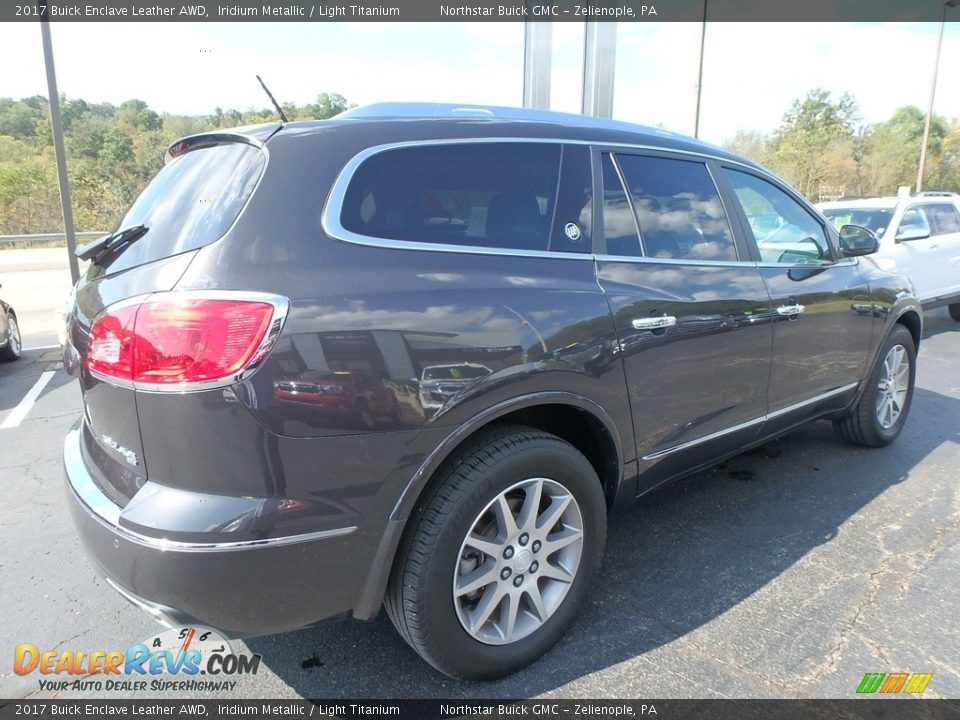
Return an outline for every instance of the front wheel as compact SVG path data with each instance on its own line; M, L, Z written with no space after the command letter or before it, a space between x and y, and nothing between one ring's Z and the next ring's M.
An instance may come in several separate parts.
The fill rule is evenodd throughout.
M956 321L960 321L960 303L953 303L948 306L949 313L952 319Z
M880 447L891 443L900 433L905 423L911 403L915 381L916 348L912 335L903 325L895 325L885 340L859 400L846 417L834 423L834 427L842 438L849 442L870 447Z
M22 350L22 341L16 317L11 311L7 316L8 326L8 341L6 346L0 350L0 361L8 362L16 360L20 357Z
M507 426L479 437L454 458L415 515L392 574L386 600L387 613L402 636L424 658L443 673L462 679L491 679L509 675L540 657L559 640L589 590L601 557L606 531L606 508L600 481L587 459L569 444L550 434L522 426Z

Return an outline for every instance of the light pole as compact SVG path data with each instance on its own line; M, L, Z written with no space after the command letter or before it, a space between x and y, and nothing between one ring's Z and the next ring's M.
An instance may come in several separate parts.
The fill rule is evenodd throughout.
M707 19L707 0L703 0L703 18L699 50L699 58L698 75L696 87L696 96L694 126L694 137L698 139L699 133L700 111L704 57L705 35Z
M947 0L943 4L936 48L931 84L928 107L925 122L916 187L916 193L922 190L928 142L932 117L941 49L945 26L947 7L951 8L960 5L960 0Z
M62 123L53 57L52 44L48 19L44 18L40 24L47 81L53 143L58 173L58 179L67 249L71 280L74 285L79 277L78 261L75 255L76 245L70 190L68 181Z

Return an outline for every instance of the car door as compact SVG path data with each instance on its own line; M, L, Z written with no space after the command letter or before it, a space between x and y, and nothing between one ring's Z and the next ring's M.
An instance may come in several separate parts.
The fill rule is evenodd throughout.
M949 202L915 203L905 208L896 229L893 256L897 266L912 279L922 302L928 303L960 294L960 216L955 205Z
M802 199L768 176L742 166L723 165L723 177L733 191L747 239L769 293L773 309L773 348L768 400L768 415L771 423L789 425L832 405L841 406L851 397L865 370L875 320L869 286L861 271L858 258L841 258L834 232ZM776 223L769 223L770 215L776 215Z
M598 148L595 159L600 187L596 189L597 274L613 312L633 417L640 476L638 492L739 448L756 436L765 413L771 349L770 300L758 270L736 238L706 160L655 152L644 153Z

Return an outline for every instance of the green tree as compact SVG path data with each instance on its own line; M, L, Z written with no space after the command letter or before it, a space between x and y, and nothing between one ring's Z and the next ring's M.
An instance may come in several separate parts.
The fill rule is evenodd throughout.
M859 115L857 103L849 93L842 94L837 100L833 100L829 91L819 88L810 91L803 100L796 100L785 114L780 126L773 135L764 157L765 163L781 175L809 198L818 199L822 184L837 182L838 178L834 177L836 168L827 168L831 164L824 161L824 155L828 153L842 153L844 145L851 150Z
M920 109L912 106L898 108L889 120L873 127L866 140L867 148L864 162L867 185L872 194L886 195L894 194L899 186L913 186L916 180L925 121L925 115ZM935 115L932 119L927 154L927 165L928 171L936 167L943 150L944 141L947 135L947 123Z
M762 162L767 150L768 140L763 133L753 130L738 129L733 138L724 141L723 146L725 149L759 163Z

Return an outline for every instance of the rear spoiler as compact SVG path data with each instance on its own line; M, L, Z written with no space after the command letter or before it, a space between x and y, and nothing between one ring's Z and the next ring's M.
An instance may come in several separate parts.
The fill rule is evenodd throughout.
M263 148L265 142L283 126L279 122L266 124L234 128L220 131L205 132L185 137L171 144L165 153L164 164L168 163L175 158L189 151L201 148L230 143L242 143L251 145L258 148Z

